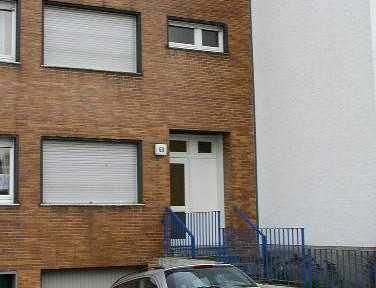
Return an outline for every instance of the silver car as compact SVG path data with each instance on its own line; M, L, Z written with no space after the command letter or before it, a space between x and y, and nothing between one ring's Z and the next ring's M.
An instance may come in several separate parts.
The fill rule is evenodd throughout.
M118 279L115 283L111 285L111 288L233 288L258 287L253 280L240 270L231 265L223 264L201 264L197 265L182 266L171 268L159 268L135 272L124 276Z

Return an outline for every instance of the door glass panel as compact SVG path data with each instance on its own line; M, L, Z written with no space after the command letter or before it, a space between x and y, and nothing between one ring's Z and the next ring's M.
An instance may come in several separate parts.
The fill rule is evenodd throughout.
M219 47L218 31L204 30L202 30L202 45L204 46L215 47Z
M171 163L170 166L170 198L171 206L185 206L185 168L184 164Z
M170 152L187 152L187 143L186 141L170 140L169 144Z
M10 170L10 158L11 148L0 148L0 195L9 195L9 190Z
M212 153L212 142L203 142L199 141L198 144L198 153Z

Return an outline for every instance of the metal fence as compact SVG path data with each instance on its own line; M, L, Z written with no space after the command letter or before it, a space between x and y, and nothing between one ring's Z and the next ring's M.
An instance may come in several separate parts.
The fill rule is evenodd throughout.
M232 248L227 250L235 256L238 256L236 261L231 262L254 278L262 280L271 280L293 282L299 283L304 282L305 268L304 228L257 228L238 207L234 210L247 225L249 229L226 229L226 239L227 243L231 243ZM230 256L227 260L231 260Z
M184 219L173 211L171 208L167 207L166 212L163 219L163 248L164 256L181 257L188 257L193 259L196 258L196 247L195 238L191 231L187 227Z
M307 247L305 243L304 228L260 228L254 225L240 209L234 208L238 216L247 224L245 228L240 229L228 228L221 228L221 216L220 211L187 213L177 213L168 208L163 222L164 236L164 255L169 256L194 258L198 257L233 264L255 279L262 281L283 282L293 283L301 287L318 288L376 288L376 250L352 250L333 247L324 248L314 247Z
M268 273L266 279L273 279L290 282L299 282L304 281L305 270L305 255L304 228L259 228L266 237L267 241L267 251Z
M211 257L216 259L221 252L222 247L221 238L221 216L220 211L200 212L192 212L188 213L184 212L175 212L168 208L163 222L164 232L164 254L177 257L191 257L189 258L204 257L206 258Z
M305 287L318 287L345 288L376 288L376 269L375 265L376 257L376 250L352 249L354 250L335 248L321 248L313 247L307 249L307 277Z

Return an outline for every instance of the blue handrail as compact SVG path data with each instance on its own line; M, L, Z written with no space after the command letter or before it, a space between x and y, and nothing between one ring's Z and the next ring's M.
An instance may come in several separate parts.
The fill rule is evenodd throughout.
M260 236L265 237L265 236L261 230L249 220L249 219L245 214L239 207L235 206L234 209L237 214L254 230L260 235Z
M241 217L246 224L260 236L261 236L262 242L262 251L264 268L263 275L265 279L268 278L268 266L267 247L267 238L265 234L255 225L250 221L250 220L240 208L235 206L234 209L237 214Z
M170 207L166 207L166 210L169 216L172 218L173 224L171 223L164 224L167 225L178 225L180 229L184 231L189 237L191 242L190 241L191 251L191 255L192 259L195 259L196 257L196 245L195 238L193 234L188 228L185 224L179 217ZM173 239L169 239L166 241L170 241Z

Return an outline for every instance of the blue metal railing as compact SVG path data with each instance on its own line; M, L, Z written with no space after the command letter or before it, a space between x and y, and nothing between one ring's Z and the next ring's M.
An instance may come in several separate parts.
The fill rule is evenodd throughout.
M256 240L256 245L249 246L244 250L249 250L246 259L252 260L252 254L255 255L256 250L251 252L250 248L257 248L257 256L260 256L260 243L261 245L261 253L262 257L256 262L259 263L263 262L263 267L262 272L263 278L268 278L268 273L267 242L267 238L265 234L256 226L255 226L240 208L236 207L235 206L234 210L243 220L249 227L251 230L250 241L254 236ZM260 265L257 265L260 269L258 269L258 276L261 276L261 268ZM244 235L244 231L239 231L239 233ZM252 236L252 232L256 234ZM235 233L235 231L232 232ZM244 248L244 243L243 246Z
M304 228L259 228L267 238L267 243L268 279L273 279L281 281L296 282L301 282L305 283L305 274L306 264L305 257Z
M231 230L227 232L232 240L227 240L227 242L232 242L232 245L238 247L237 254L241 255L238 259L238 263L232 263L240 268L251 276L260 280L270 280L292 282L305 283L306 273L305 274L306 264L305 257L304 232L304 228L260 228L253 224L249 218L238 207L234 207L235 211L240 217L249 227L248 232L243 229ZM235 248L229 251L236 251Z
M175 212L170 208L166 208L167 213L165 214L163 223L164 231L164 255L170 254L174 256L179 256L186 257L189 253L192 258L196 258L197 256L206 257L217 257L221 250L222 246L221 241L221 215L220 211L200 212Z
M185 213L186 225L194 236L196 245L196 252L197 256L216 257L220 253L220 249L222 245L221 240L221 215L220 211L211 211L209 212L193 212Z
M314 288L376 288L376 250L344 249L336 248L310 247L305 245L305 239L304 228L260 228L253 224L240 208L235 208L235 212L247 225L247 229L224 228L221 224L221 215L220 211L184 213L175 212L168 208L163 220L164 238L164 255L169 256L194 258L199 257L233 264L255 279L269 281L293 282L303 287Z
M186 225L184 216L178 214L174 212L171 208L167 207L166 210L167 213L164 215L163 224L163 244L164 256L175 256L196 258L196 241L194 236L191 232Z
M327 248L312 247L307 249L307 253L306 257L307 261L307 280L304 287L315 288L327 287L334 288L376 288L376 269L375 265L376 259L376 250L355 249Z

